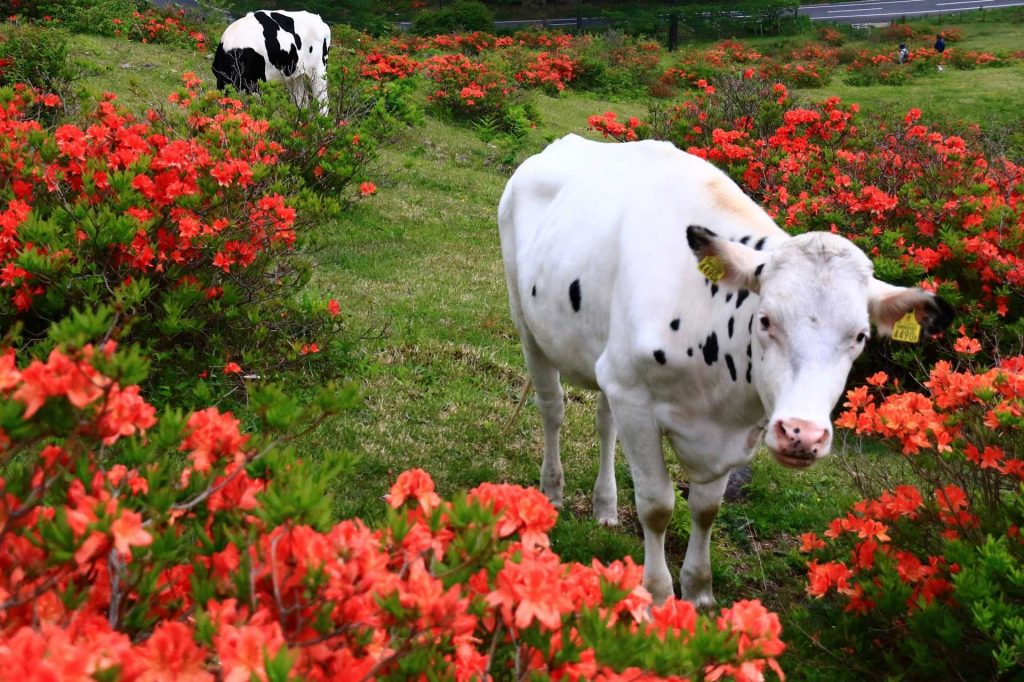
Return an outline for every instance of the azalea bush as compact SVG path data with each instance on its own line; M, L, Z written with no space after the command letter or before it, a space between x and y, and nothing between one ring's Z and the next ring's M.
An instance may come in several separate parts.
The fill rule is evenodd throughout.
M202 27L187 18L184 10L158 9L150 6L141 11L135 10L108 19L111 33L116 36L122 36L138 42L151 43L176 44L194 48L200 52L205 52L207 47L207 37Z
M449 54L430 57L423 62L423 73L432 83L428 101L435 110L450 118L467 122L486 122L505 132L520 133L531 124L531 111L523 106L524 101L514 81L510 81L500 72L482 61L473 60L461 54Z
M331 51L326 114L316 106L295 107L285 87L274 84L262 88L259 97L245 99L249 114L267 122L269 137L280 144L281 150L275 169L275 176L293 187L288 193L295 199L298 208L321 216L335 214L353 200L374 194L376 190L375 164L381 147L393 142L403 128L421 122L422 112L412 101L413 84L403 77L391 79L376 71L373 77L366 75L367 67L362 57L349 50L338 48ZM219 99L210 95L203 102L204 109L213 115L220 106Z
M623 96L634 95L646 92L658 80L661 49L657 43L641 41L614 31L609 31L602 37L582 36L574 40L566 52L574 61L574 89Z
M67 342L83 330L65 324L47 359L20 360L13 351L0 354L0 453L6 473L0 483L0 665L7 677L116 680L185 679L409 679L423 675L462 680L542 675L570 679L683 679L688 677L762 679L784 649L777 617L755 601L740 602L711 616L699 616L691 604L671 599L653 608L639 568L629 560L605 565L564 564L550 548L548 536L558 513L538 490L487 483L445 502L436 493L431 478L420 469L401 473L390 490L387 519L375 530L356 519L331 523L326 487L353 462L340 456L314 470L287 446L296 432L355 404L353 390L324 390L308 409L271 387L251 396L263 433L244 432L232 414L212 407L185 414L172 408L159 416L134 384L147 370L136 349L121 349L113 341L76 348Z
M76 311L110 304L117 312L122 338L142 343L164 366L152 383L168 394L197 388L196 381L231 365L235 374L261 374L309 361L308 351L335 323L321 301L293 296L309 280L309 261L302 253L303 230L324 202L292 170L292 151L278 140L270 123L249 113L241 101L198 91L198 78L186 74L186 87L171 96L178 106L138 118L120 108L111 94L82 123L47 129L31 113L39 106L59 106L61 99L22 88L0 90L0 147L3 151L0 167L0 319L19 347L51 348L47 325ZM358 154L347 135L343 145L351 159ZM325 162L338 163L333 147ZM352 172L343 179L351 183L361 176ZM308 214L305 222L298 216L297 205ZM199 399L213 394L202 388Z
M71 62L67 34L61 30L53 27L44 28L29 24L13 23L4 27L0 40L0 87L20 83L60 96L62 100L70 94L78 74Z
M1024 355L1001 360L990 370L966 360L963 371L944 361L934 365L924 391L906 390L883 374L870 377L868 383L849 392L836 426L884 440L905 455L912 477L857 504L845 516L835 519L822 537L812 532L804 535L802 549L815 557L808 564L807 593L823 602L809 619L824 646L842 648L865 673L884 661L886 668L909 667L918 674L943 676L954 662L980 679L992 679L1024 667L1024 541L1019 530L1024 522L1024 458ZM956 344L964 359L976 356L982 345L971 337L961 337Z
M514 74L515 79L523 85L543 88L549 94L556 94L564 90L567 84L575 78L576 62L571 57L563 53L543 51L536 54L534 58Z

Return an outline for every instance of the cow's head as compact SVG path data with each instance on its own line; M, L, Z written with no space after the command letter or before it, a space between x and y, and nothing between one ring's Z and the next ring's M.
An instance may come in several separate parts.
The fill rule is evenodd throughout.
M863 351L873 324L880 335L891 334L895 322L912 310L925 335L941 332L952 321L953 309L944 300L920 289L892 286L874 278L872 263L862 251L846 239L829 233L815 232L792 237L771 250L761 251L724 239L702 227L690 226L686 236L698 259L708 256L717 257L725 269L721 284L745 288L759 295L759 306L752 321L753 383L769 417L764 441L778 460L787 466L804 467L829 454L832 442L831 411L841 396L853 361Z

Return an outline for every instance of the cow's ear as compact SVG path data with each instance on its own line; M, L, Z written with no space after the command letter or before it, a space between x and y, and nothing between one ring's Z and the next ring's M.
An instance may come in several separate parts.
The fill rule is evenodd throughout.
M880 335L890 335L896 322L909 312L913 312L924 333L931 335L937 334L945 330L953 320L954 310L951 305L942 298L918 288L898 287L872 278L869 288L869 315Z
M760 289L760 277L765 264L769 258L769 254L720 237L715 232L700 226L692 225L687 228L688 244L700 263L706 258L716 260L722 271L721 280L730 286L748 289L757 294Z

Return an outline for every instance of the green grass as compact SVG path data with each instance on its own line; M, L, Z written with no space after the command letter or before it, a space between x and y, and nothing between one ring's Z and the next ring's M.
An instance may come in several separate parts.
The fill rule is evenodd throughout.
M925 120L943 124L966 123L1020 128L1021 87L1024 82L1024 61L1014 60L1007 67L960 70L948 67L944 71L917 77L905 85L850 86L845 83L845 66L837 67L830 83L821 88L797 89L794 93L817 102L836 95L846 103L859 103L865 112L881 112L893 109L903 112L912 107L921 108ZM924 36L907 41L910 50L933 45L935 32L956 28L962 32L964 40L949 44L950 49L985 52L1005 56L1024 48L1024 15L1018 10L965 15L954 21L948 18L941 23L934 19L915 25ZM845 41L842 47L856 50L868 49L875 53L896 53L897 42L883 38L879 28L865 32L859 32ZM766 53L788 52L794 45L812 40L813 34L789 38L767 37L742 41Z
M369 521L383 517L383 496L399 471L420 466L431 473L444 495L490 480L537 485L542 447L541 420L531 404L513 418L526 378L516 333L509 317L495 216L497 202L512 168L502 162L502 150L481 141L471 130L428 119L381 155L377 195L360 203L341 220L318 226L320 250L314 285L341 301L345 331L337 374L360 383L366 406L352 416L323 424L301 447L302 454L316 461L340 450L359 454L357 470L334 484L337 517L358 515ZM823 652L795 628L794 615L812 605L803 593L804 560L796 551L799 533L822 529L857 497L853 472L859 468L886 471L898 468L899 455L851 447L810 471L786 471L762 455L757 461L749 501L724 506L717 523L712 556L718 599L724 602L757 597L782 614L791 648L781 660L791 679L850 678L837 652ZM615 559L628 554L642 561L641 532L635 517L628 469L620 454L617 463L621 527L601 529L590 518L590 493L596 475L598 442L594 426L595 396L569 388L563 443L566 486L565 508L553 533L554 547L566 560ZM945 111L972 121L1016 120L1024 65L1005 69L946 73L900 88L853 88L839 83L805 94L816 99L835 94L868 107L918 106L929 116ZM123 102L136 109L163 102L185 71L194 70L213 86L207 59L188 50L75 35L72 48L86 71L81 84L92 93L115 91ZM644 115L647 102L610 102L591 97L567 94L535 100L543 122L529 134L520 159L568 132L585 133L587 116L611 109L622 115ZM677 573L689 525L685 505L679 504L671 530L669 556ZM990 45L1010 45L1020 26L985 26L984 38Z
M211 58L198 54L195 50L172 45L149 44L78 34L71 37L71 53L82 75L79 84L85 92L95 97L105 92L112 92L118 95L119 101L136 110L165 104L169 93L180 86L182 73L194 71L213 86L213 78L210 68Z

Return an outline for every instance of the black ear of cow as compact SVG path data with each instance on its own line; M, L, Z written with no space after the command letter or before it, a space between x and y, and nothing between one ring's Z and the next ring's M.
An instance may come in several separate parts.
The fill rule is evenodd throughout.
M717 233L701 226L695 225L691 225L687 227L687 237L688 245L695 254L699 255L708 249L714 239L718 237Z
M922 326L928 335L934 335L942 332L949 327L955 316L955 311L952 305L939 296L933 296L930 300L924 311L923 319L921 320Z

